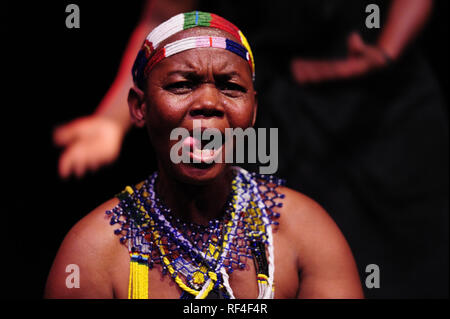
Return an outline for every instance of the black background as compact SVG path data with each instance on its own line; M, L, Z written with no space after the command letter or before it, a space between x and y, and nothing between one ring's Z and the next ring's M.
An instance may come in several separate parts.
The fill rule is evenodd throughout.
M76 1L81 10L81 29L67 29L65 25L67 1L41 1L32 3L24 2L7 3L2 10L3 69L7 71L3 88L3 140L6 146L3 150L3 206L2 213L3 227L7 229L3 264L8 266L8 296L14 298L41 298L46 278L57 249L68 230L83 216L122 189L125 185L138 182L154 169L154 163L145 132L135 129L127 136L119 161L93 174L89 174L82 180L71 179L62 182L57 175L57 162L60 151L52 145L52 131L54 127L76 117L89 114L98 104L111 83L114 77L129 36L135 25L141 9L141 1L129 1L118 4L105 1ZM432 17L419 41L436 74L448 102L448 1L436 1Z

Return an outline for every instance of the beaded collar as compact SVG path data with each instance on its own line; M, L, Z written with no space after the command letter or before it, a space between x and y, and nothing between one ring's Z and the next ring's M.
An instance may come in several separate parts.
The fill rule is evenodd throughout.
M244 269L247 259L253 259L255 263L259 292L258 298L273 298L274 290L273 282L274 266L272 227L279 224L276 220L280 215L272 209L283 205L276 199L285 197L279 193L275 189L284 182L273 177L250 173L241 168L233 167L234 176L223 216L210 221L206 226L186 222L174 217L157 195L155 185L158 174L154 173L146 180L133 187L128 187L117 196L121 201L113 210L105 212L111 217L111 225L118 223L120 227L114 232L120 236L120 242L128 244L132 264L151 268L156 264L160 265L164 274L169 274L184 292L181 298L205 298L214 296L220 298L234 298L228 279L229 274L239 267ZM146 285L142 289L146 297ZM134 286L139 286L138 282L134 280ZM138 294L137 290L133 287L133 293ZM130 289L129 296L134 295ZM130 286L132 280L130 270ZM144 268L140 273L146 273Z

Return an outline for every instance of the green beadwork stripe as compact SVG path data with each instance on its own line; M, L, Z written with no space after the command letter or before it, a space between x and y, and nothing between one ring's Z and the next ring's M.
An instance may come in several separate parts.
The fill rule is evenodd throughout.
M193 12L185 13L184 16L184 21L183 30L185 30L196 26L205 27L209 27L212 19L211 14L203 12L197 12Z

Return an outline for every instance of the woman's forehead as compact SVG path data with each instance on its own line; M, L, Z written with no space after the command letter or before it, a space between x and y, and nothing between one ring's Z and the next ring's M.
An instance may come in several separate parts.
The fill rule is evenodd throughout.
M251 80L252 76L248 62L232 52L218 48L197 48L184 51L164 59L155 66L155 69L163 70L163 72L149 72L152 73L157 73L162 76L166 76L177 71L190 71L198 74L203 73L209 68L216 73L236 73L243 78L247 77ZM224 37L233 41L239 41L234 36L227 32L219 29L206 27L198 27L184 30L173 35L160 43L158 47L162 47L169 43L189 37L202 36L209 36Z
M169 57L161 61L150 73L156 75L162 79L169 76L191 74L204 75L209 72L211 72L216 75L221 74L246 79L250 82L252 81L252 77L250 68L247 62L235 54L231 52L218 48L198 48L196 49L188 50ZM149 78L153 76L150 74Z

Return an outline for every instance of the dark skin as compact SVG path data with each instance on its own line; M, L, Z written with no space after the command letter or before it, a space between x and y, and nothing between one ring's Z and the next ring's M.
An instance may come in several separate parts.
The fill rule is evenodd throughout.
M229 164L215 163L205 168L199 168L192 164L173 164L169 157L170 147L177 142L168 140L171 129L178 127L192 128L192 120L197 119L202 120L202 126L223 130L228 127L246 128L253 125L256 114L256 93L253 88L249 66L243 59L232 53L221 49L206 48L185 51L163 60L151 72L144 92L136 88L132 89L129 96L130 114L137 126L146 126L158 156L159 170L158 189L165 202L178 217L202 224L222 214L231 179ZM273 231L275 258L275 298L362 298L362 290L354 260L345 239L334 222L317 203L303 195L288 188L280 187L279 191L285 194L284 207L277 209L281 215L277 229ZM118 199L112 199L91 212L73 227L62 244L50 272L45 294L49 298L127 298L129 267L128 247L119 243L118 237L112 233L116 226L110 226L105 211L113 208L118 203ZM230 276L230 284L237 298L256 298L258 294L255 269L252 260L247 260L245 268L234 271ZM167 276L162 276L160 268L156 267L149 271L149 298L179 298L182 290ZM69 264L77 264L80 268L80 288L68 289L65 285L65 267ZM206 28L197 28L181 32L173 36L170 41L195 34L224 36L234 40L228 33Z

